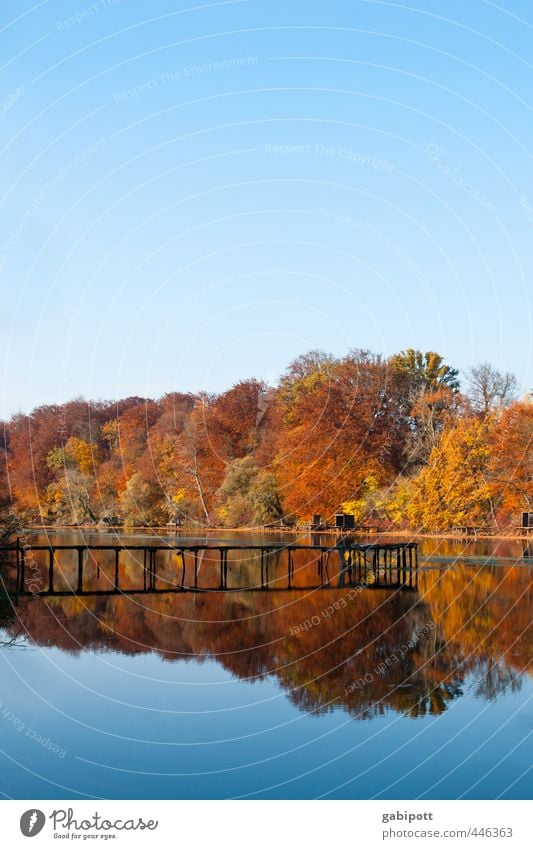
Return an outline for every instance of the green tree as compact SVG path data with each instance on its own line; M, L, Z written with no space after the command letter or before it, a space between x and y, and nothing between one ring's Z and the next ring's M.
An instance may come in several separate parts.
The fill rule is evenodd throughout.
M279 520L283 514L278 488L277 480L274 474L258 468L252 455L234 461L228 465L224 479L218 493L220 504L219 513L226 526L237 527L248 525L264 524Z
M432 351L424 353L414 349L407 349L391 357L388 362L392 375L392 385L396 395L406 437L405 442L405 464L410 470L426 463L432 449L437 446L444 428L455 416L462 397L458 393L459 385L458 370L446 365L442 356Z
M127 523L144 525L159 521L166 520L165 505L161 492L150 482L145 480L141 473L135 472L128 480L119 500L121 511L125 515Z
M389 361L395 377L407 382L411 394L418 395L422 391L434 392L444 387L457 391L459 387L459 371L445 364L442 356L433 351L423 352L410 348L392 356Z

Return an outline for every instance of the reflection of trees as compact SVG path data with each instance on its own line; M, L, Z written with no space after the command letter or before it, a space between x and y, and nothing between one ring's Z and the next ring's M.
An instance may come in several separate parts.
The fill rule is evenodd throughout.
M506 691L516 692L520 690L522 686L522 678L511 669L500 659L494 660L490 658L476 665L475 673L478 680L475 695L483 698L488 701L494 700L500 695Z
M26 634L23 635L23 628L21 628L17 631L18 632L6 640L0 640L0 648L4 649L6 648L23 647L27 644L26 641Z
M462 678L451 683L447 682L430 686L425 681L425 686L419 694L415 703L406 709L410 715L414 717L425 716L429 714L442 714L447 708L449 702L463 695L463 691L462 687L463 679Z
M13 607L10 599L4 590L2 586L0 586L0 629L8 628L13 624L14 620Z
M14 535L20 530L20 521L14 514L2 507L0 502L0 546L12 544ZM1 558L5 556L0 554L0 567L4 564Z
M469 675L479 678L476 695L491 700L509 688L516 689L531 657L531 633L527 570L511 567L499 570L456 568L445 573L421 572L421 596L380 590L349 592L337 589L309 594L296 601L296 596L277 592L146 595L142 599L120 596L91 598L21 599L18 611L27 632L36 643L58 646L73 653L86 649L109 649L129 654L155 651L168 661L214 659L239 679L256 680L269 676L275 677L292 702L304 711L323 712L342 708L358 719L394 711L414 717L442 714L451 701L461 696Z
M0 481L0 502L0 548L14 543L14 536L21 531L21 525L19 517L12 511L10 500L3 492L5 485L5 481ZM4 582L9 566L9 554L0 550L0 628L5 627L11 622L13 617L12 604L4 589Z
M7 631L6 637L0 635L0 648L18 647L25 644L26 640L25 628L19 624L15 625L16 619L11 598L6 593L0 579L0 630Z
M500 658L502 663L510 669L521 671L530 670L533 653L533 630L531 613L532 581L530 571L519 565L507 567L469 567L457 566L446 571L446 575L433 571L422 574L423 594L431 609L433 617L450 647L456 645L463 656L473 663L491 658Z

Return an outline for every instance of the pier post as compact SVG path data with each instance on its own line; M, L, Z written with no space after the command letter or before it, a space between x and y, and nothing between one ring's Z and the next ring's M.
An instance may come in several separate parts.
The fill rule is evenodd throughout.
M184 550L181 550L182 568L182 575L181 584L182 588L184 588L186 572L186 567L185 554Z
M17 536L16 541L16 593L20 592L20 538L21 537Z
M396 551L396 567L397 577L396 575L397 585L399 586L401 582L401 550L399 546Z
M21 593L25 593L25 550L22 546L20 554L20 589Z
M77 581L77 593L81 594L83 591L83 555L84 551L83 547L78 547L78 558Z
M54 551L53 547L50 547L49 552L49 561L48 592L53 593L54 589Z
M156 556L157 552L156 549L150 549L150 589L155 591L156 587Z

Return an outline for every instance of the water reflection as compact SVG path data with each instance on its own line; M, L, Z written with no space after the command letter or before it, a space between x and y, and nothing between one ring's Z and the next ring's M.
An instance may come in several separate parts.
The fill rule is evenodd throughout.
M20 631L37 645L58 647L74 654L87 650L116 651L126 654L157 653L167 661L213 659L239 679L251 681L273 677L301 711L326 712L340 707L358 720L392 711L415 717L443 713L451 702L462 695L467 677L475 673L478 697L489 701L505 690L519 689L523 675L530 673L532 652L530 569L519 565L480 567L459 564L421 571L418 592L409 594L393 591L352 588L314 591L291 596L274 590L268 592L128 596L21 598L15 614L8 600L0 600L0 612L8 641Z

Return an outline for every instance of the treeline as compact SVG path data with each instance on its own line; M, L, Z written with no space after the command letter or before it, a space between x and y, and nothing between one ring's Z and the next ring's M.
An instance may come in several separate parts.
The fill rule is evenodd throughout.
M339 359L316 351L299 357L288 368L274 389L255 379L243 380L221 395L170 393L158 400L132 397L116 402L87 402L79 398L63 405L42 405L29 415L15 414L3 427L0 497L19 518L65 524L84 524L115 515L130 525L162 525L177 519L205 526L237 527L306 522L317 512L327 522L339 510L355 514L356 521L378 523L385 527L436 531L458 526L489 526L501 529L516 525L521 510L533 509L533 403L516 400L516 380L485 363L470 370L463 388L457 371L434 352L423 353L410 349L386 359L367 351L356 350Z

